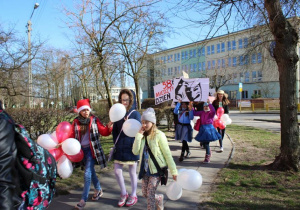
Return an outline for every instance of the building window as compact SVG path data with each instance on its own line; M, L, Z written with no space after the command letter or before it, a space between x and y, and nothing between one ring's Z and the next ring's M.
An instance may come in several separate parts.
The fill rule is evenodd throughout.
M211 68L211 61L207 61L207 69L210 70Z
M262 55L263 54L259 53L257 55L257 63L261 63L262 61Z
M193 57L195 58L197 56L197 52L195 48L193 51Z
M202 56L205 56L205 47L202 47Z
M243 40L241 39L238 40L239 44L239 49L242 49L243 47Z
M173 62L173 55L170 55L170 62Z
M232 42L232 50L235 50L236 48L236 41L234 39Z
M249 76L249 72L245 72L245 82L250 82Z
M198 48L198 57L202 56L201 55L201 48Z
M219 42L217 45L217 53L220 53L221 47Z
M238 82L237 77L237 73L234 73L233 76L233 83L237 84L236 83Z
M177 67L174 67L174 70L176 72L174 72L176 76L178 74L177 69Z
M210 55L210 46L207 46L207 55Z
M223 41L221 44L221 52L225 52L225 43Z
M194 67L193 68L196 73L197 70L197 64L195 62L193 65Z
M215 69L215 60L212 60L212 69Z
M178 74L180 74L180 66L178 66Z
M218 61L217 68L219 69L221 65L221 60L219 58Z
M239 59L239 65L243 65L243 56L240 56Z
M240 76L240 82L244 82L244 75L241 71Z
M205 71L205 62L202 62L202 70Z
M247 48L248 46L248 38L244 38L244 48Z
M227 47L228 51L231 51L231 42L229 40L227 43Z
M229 91L229 99L233 99L232 100L236 99L237 91Z
M261 97L261 90L253 90L253 94L257 96Z
M211 54L214 54L215 52L215 50L214 45L211 45Z
M225 59L222 59L222 68L225 68Z
M262 71L257 71L257 81L262 81Z
M174 60L176 63L177 59L177 54L175 52L174 56Z
M244 63L246 66L249 62L249 55L245 55L244 59Z
M252 54L251 59L252 64L255 64L256 62L256 54Z
M189 58L192 58L193 56L193 51L191 49L189 52Z
M185 58L185 53L183 52L181 53L182 57L182 60L186 59Z
M231 65L235 67L237 65L237 61L236 57L233 57L232 63L234 63Z
M202 69L202 63L200 63L202 62L198 63L198 71L201 71Z
M180 61L180 53L178 53L177 56L178 59L176 60Z
M228 59L228 67L231 67L231 62L232 60L230 56Z
M194 71L193 66L193 64L190 64L190 72L193 72Z
M248 99L248 91L242 91L242 99Z
M256 75L256 71L252 71L252 82L256 82L257 80Z
M185 58L187 61L188 57L188 51L185 51Z

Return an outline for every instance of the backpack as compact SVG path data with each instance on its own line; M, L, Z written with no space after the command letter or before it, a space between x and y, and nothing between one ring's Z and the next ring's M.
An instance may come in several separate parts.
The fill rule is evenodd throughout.
M34 141L30 138L24 126L17 124L15 124L11 117L4 111L0 110L0 114L4 116L7 121L14 125L15 129L15 143L17 148L16 169L18 173L20 182L19 184L22 192L21 195L26 207L36 210L36 209L40 210L44 209L48 207L55 193L55 187L57 172L56 162L53 156L45 149L40 146Z

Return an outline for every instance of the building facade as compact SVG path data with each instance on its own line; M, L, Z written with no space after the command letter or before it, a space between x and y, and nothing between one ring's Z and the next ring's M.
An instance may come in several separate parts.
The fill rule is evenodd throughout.
M210 88L221 89L225 91L231 100L258 98L256 97L271 98L279 98L279 74L275 60L272 56L272 51L275 47L272 35L266 27L262 26L255 26L252 28L248 29L212 38L212 39L196 42L161 51L150 55L149 63L153 64L147 66L144 71L147 72L148 78L141 79L140 83L144 93L143 98L154 98L153 92L149 91L155 85L167 80L182 76L184 71L188 74L190 78L210 78ZM299 64L297 70L297 87L299 95ZM242 83L242 92L239 92L239 84ZM297 49L299 55L299 43Z

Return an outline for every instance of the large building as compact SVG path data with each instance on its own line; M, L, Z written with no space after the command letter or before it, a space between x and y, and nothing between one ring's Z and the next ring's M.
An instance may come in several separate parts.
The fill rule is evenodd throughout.
M141 79L140 83L143 91L143 98L154 98L153 86L167 80L182 76L184 71L192 78L206 77L210 79L210 88L221 88L228 94L230 99L249 99L258 97L269 98L279 98L279 74L276 63L272 55L272 50L274 46L273 38L268 29L263 26L255 26L251 28L205 40L184 45L151 54L146 69L148 77ZM299 91L299 64L297 70L297 88ZM239 92L239 84L242 83L242 92ZM297 48L299 50L299 43Z

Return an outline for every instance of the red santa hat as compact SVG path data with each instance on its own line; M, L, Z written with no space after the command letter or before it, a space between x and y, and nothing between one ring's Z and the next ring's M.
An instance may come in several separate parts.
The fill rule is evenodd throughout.
M88 99L81 99L83 100L79 100L77 103L77 109L78 113L83 110L85 109L89 109L87 110L91 111L90 102L90 100Z

